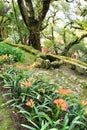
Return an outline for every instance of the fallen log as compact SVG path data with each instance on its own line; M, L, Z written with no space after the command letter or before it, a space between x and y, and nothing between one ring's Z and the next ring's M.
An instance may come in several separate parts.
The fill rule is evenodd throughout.
M70 68L72 68L73 70L73 68L77 71L82 74L86 74L87 76L87 64L78 60L68 57L58 55L48 54L42 54L42 53L37 56L42 59L38 60L38 58L36 62L37 62L37 65L39 62L39 67L43 66L41 67L44 68L48 68L53 67L54 68L58 68L63 64L70 66ZM43 64L47 64L48 60L49 62L49 66L48 67L45 65Z

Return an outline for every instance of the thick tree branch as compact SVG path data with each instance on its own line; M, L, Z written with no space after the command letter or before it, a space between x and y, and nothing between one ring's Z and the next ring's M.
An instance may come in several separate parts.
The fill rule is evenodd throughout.
M20 11L22 15L24 21L27 27L30 29L31 29L33 25L34 26L38 27L38 23L37 20L35 20L34 12L33 5L31 1L32 0L25 0L25 4L23 0L16 0L18 1L18 5L20 9Z
M39 14L38 19L39 23L43 23L42 22L44 19L49 9L49 7L51 0L42 0L42 3L43 7L40 13Z
M66 0L66 2L70 2L68 3L75 1L73 0Z
M21 14L26 25L27 27L28 25L28 17L27 12L25 8L23 0L17 0L18 4L18 5L20 9Z
M26 9L28 13L28 17L34 19L35 19L34 12L33 5L31 1L32 0L25 0L26 5Z
M79 27L72 25L71 28L82 30L85 30L81 27Z

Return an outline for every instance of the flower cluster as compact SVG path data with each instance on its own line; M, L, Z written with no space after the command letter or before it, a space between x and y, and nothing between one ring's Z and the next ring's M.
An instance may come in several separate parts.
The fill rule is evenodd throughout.
M21 82L21 87L27 86L25 87L31 87L33 82L35 79L31 77L26 80L28 81L25 81Z
M28 70L32 69L32 65L28 66L26 66L26 70Z
M70 90L66 89L60 89L59 93L60 91L60 94L64 95L68 95L71 94Z
M8 66L7 64L8 68L12 67L12 65L8 64Z
M35 106L35 101L34 103L33 99L30 99L27 103L26 101L26 106L33 107Z
M31 77L26 80L32 82L35 81L33 80L35 79Z
M55 103L57 107L61 108L61 110L66 111L67 109L67 104L65 100L60 98L59 99L55 99L54 101L54 105ZM61 88L61 89L58 90L60 91L56 90L55 89L54 94L58 94L59 93L61 95L67 95L71 94L71 91L70 90Z
M16 68L19 69L23 69L23 65L17 65Z
M0 56L0 61L5 60L9 57L6 55L2 55L4 56Z
M87 106L87 100L82 100L81 102L83 106Z
M55 99L54 102L56 105L56 106L61 108L61 110L66 111L67 109L67 104L65 100L61 99Z
M0 68L1 71L4 71L6 69L4 68Z
M24 81L26 82L21 82L21 87L27 86L25 87L31 87L32 86L30 82L28 81Z

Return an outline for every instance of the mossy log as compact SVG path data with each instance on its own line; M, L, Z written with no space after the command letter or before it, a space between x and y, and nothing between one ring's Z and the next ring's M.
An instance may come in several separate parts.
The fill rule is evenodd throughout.
M39 57L46 60L47 59L49 59L51 62L56 60L60 61L61 60L65 63L69 63L73 65L80 66L83 68L87 68L87 64L78 60L68 57L64 56L57 55L49 54L40 54Z
M3 42L11 46L19 48L25 51L34 55L37 55L41 52L37 50L30 46L25 45L21 44L16 44L8 42ZM1 43L2 43L2 42L1 41Z
M43 58L41 59L45 60L45 62L43 61L42 63L38 62L39 64L39 66L45 66L42 68L51 68L49 67L57 68L64 63L70 65L71 67L72 68L73 68L77 71L82 74L87 74L87 64L78 60L68 57L58 55L54 55L49 53L48 54L44 54L37 50L29 46L24 45L20 44L15 44L7 42L4 42L12 46L17 47L25 51L37 56L39 58ZM45 65L43 65L43 62L47 64Z
M83 74L87 74L87 64L78 60L68 57L58 55L48 54L40 54L39 57L45 60L48 59L51 63L51 64L55 63L55 61L58 61L59 65L63 64L64 63L68 65L70 65L70 66L72 69L74 65L74 69L80 73ZM52 65L52 66L53 66L54 65ZM58 67L59 67L59 66L58 65ZM80 71L79 72L79 70L80 70Z

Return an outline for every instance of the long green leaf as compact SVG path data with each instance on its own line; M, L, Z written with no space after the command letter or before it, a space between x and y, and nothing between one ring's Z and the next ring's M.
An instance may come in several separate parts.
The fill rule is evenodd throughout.
M21 124L21 126L22 126L29 129L30 130L37 130L37 129L30 126L29 125Z
M72 121L70 126L68 130L73 130L76 124L78 125L79 124L86 125L78 120L81 118L78 116L76 117L75 117L73 121Z
M39 130L47 130L48 125L49 127L49 122L44 123L43 121L42 124L42 128Z
M36 124L29 118L26 119L34 126L38 129L40 128L36 125L38 124Z
M51 119L47 114L43 112L39 112L39 116L44 118L51 124L52 124L52 120Z
M66 128L68 124L69 121L68 114L66 114L64 120L64 124L62 130L66 130Z

